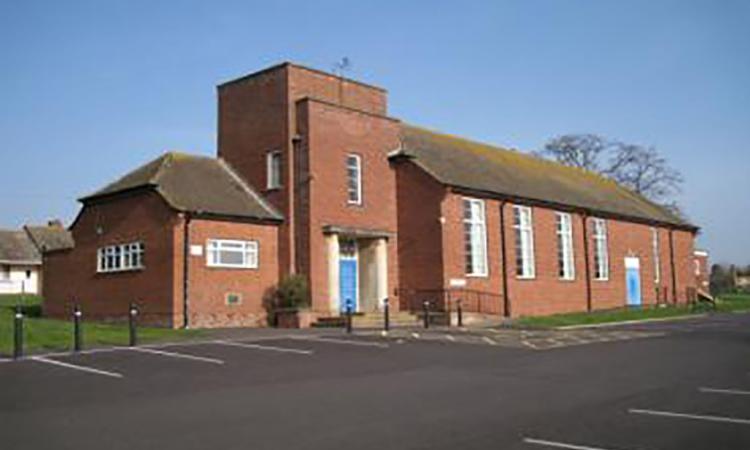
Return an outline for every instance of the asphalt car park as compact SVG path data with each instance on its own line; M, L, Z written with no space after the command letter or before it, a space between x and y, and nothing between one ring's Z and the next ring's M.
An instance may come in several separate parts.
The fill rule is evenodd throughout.
M486 330L477 333L448 330L402 330L383 337L378 333L330 331L259 336L251 331L194 342L92 350L76 354L48 354L0 363L0 448L52 448L58 449L141 448L178 449L233 448L275 449L282 448L318 449L348 447L362 449L405 448L633 450L637 449L750 449L750 315L705 316L697 320L629 325L600 330L577 330L575 339L554 338L563 344L536 348L514 344L530 337L498 338L503 330Z

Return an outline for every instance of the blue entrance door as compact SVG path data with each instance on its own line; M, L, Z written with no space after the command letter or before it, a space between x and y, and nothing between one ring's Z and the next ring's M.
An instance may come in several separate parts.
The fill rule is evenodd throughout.
M627 298L627 302L628 306L640 306L642 302L641 295L640 275L639 266L639 258L627 257L629 258L625 258L626 276Z
M339 273L340 283L340 299L341 311L345 313L347 304L349 301L352 306L352 311L357 311L357 259L352 259L342 258L340 261L340 269Z

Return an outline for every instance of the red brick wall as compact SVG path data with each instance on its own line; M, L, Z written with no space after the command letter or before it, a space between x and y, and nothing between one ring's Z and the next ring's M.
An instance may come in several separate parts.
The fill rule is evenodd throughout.
M291 64L283 64L275 68L220 86L218 92L219 105L218 116L218 155L226 160L255 188L262 192L284 215L286 220L280 227L279 260L280 276L287 274L295 267L304 269L305 261L297 262L295 252L298 236L294 228L300 221L295 218L295 193L288 187L297 185L293 171L288 169L296 166L292 141L293 137L298 133L295 102L304 97L311 97L377 114L385 114L387 106L386 92L382 89L349 80L342 80L333 75ZM275 190L266 191L266 154L272 150L281 150L283 187Z
M695 275L694 254L694 245L695 235L687 231L676 230L673 232L674 246L674 250L675 272L677 284L677 303L684 303L688 301L688 289L694 290L697 288Z
M289 169L291 161L291 148L287 70L285 65L276 69L259 73L258 75L220 86L218 90L218 156L224 159L255 189L266 197L287 219L280 227L279 263L280 275L288 273L292 258L292 248L290 244L290 222L293 218L289 204L291 179L292 174ZM266 154L271 151L282 151L282 189L267 190Z
M140 307L144 322L170 325L175 321L173 315L173 255L174 251L172 239L176 216L157 194L143 193L84 207L72 228L72 232L76 246L74 250L47 254L46 261L44 313L53 317L68 318L74 302L80 304L87 319L124 319L127 315L128 305L135 301ZM97 249L106 245L130 243L138 241L143 242L145 247L145 269L118 273L97 273Z
M278 280L278 237L277 226L215 220L192 219L189 224L189 244L203 247L203 254L199 256L193 255L189 256L189 307L190 327L240 326L262 326L267 325L263 299L271 293ZM259 264L257 269L244 269L207 267L206 243L208 239L254 240L259 242ZM229 293L241 295L241 304L227 305L226 297ZM175 278L182 281L182 252L180 251L174 269L180 274ZM184 234L182 224L176 228L178 248L182 248ZM182 311L182 284L176 290L177 311Z
M513 203L507 203L505 207L508 273L508 289L511 305L512 316L533 315L543 315L576 311L583 311L587 309L585 257L581 217L571 212L575 276L573 280L560 279L557 253L558 249L555 210L537 207L532 207L532 215L534 236L535 272L535 279L521 279L516 276L515 230L513 226Z
M69 318L74 303L80 304L87 320L126 320L129 303L135 302L140 308L140 321L144 323L177 327L183 326L183 258L184 217L168 207L157 194L145 192L138 194L84 207L72 229L76 245L73 250L48 254L44 259L48 269L44 282L46 292L43 312L53 317ZM205 267L206 254L190 257L190 325L196 327L254 325L265 325L265 315L262 302L264 294L276 285L278 278L277 226L214 220L193 219L190 223L190 243L204 246L208 238L259 240L260 256L258 269L222 269ZM144 242L144 269L124 272L97 273L97 249L104 246L132 242ZM242 304L231 306L226 304L225 295L230 292L242 295Z
M455 193L450 193L444 197L441 206L441 213L443 218L442 235L443 261L443 272L444 288L450 288L450 279L464 279L466 283L466 289L491 293L499 296L502 292L502 279L500 259L500 225L499 202L495 200L485 200L485 218L487 230L488 277L470 276L465 275L465 253L463 211L463 196ZM482 312L502 314L502 300L498 297L485 302L481 307Z
M413 286L451 289L450 279L465 279L466 289L487 292L499 296L504 291L501 261L500 220L501 200L484 198L487 228L488 272L487 277L465 276L465 264L462 198L471 196L452 191L442 198L437 188L429 189L429 180L423 172L411 163L398 163L398 186L408 188L408 193L399 191L399 209L405 212L399 216L400 242L407 242L409 238L419 239L419 229L424 229L427 237L430 233L431 208L438 202L443 220L441 241L443 266L442 278L434 276L433 266L423 260L420 265L413 262L431 258L437 260L432 253L409 252L404 249L401 257L402 287ZM512 316L540 315L587 310L586 277L586 262L584 250L583 217L580 213L570 212L573 226L575 279L568 281L558 277L556 222L555 210L537 206L532 206L535 260L535 277L531 279L520 279L516 276L515 245L512 203L508 202L504 205L508 294ZM626 306L626 292L624 260L627 256L639 257L642 300L644 305L656 304L655 262L652 244L652 229L650 225L606 219L610 275L608 280L594 280L594 253L592 217L587 218L588 255L591 277L592 309L606 309ZM687 301L687 288L694 286L692 255L693 235L689 232L673 231L678 302ZM669 301L672 302L669 230L659 227L660 245L661 286L669 287ZM502 298L486 299L482 309L496 313L502 313ZM409 205L422 205L417 211L427 211L426 217L416 214L406 214ZM426 238L422 250L436 252L427 243L435 240Z
M443 274L444 255L442 238L441 207L442 201L447 192L447 188L430 177L414 165L402 160L392 165L396 173L398 220L399 286L405 290L417 290L433 289L444 285Z
M289 98L291 103L304 97L309 97L367 112L382 115L387 115L387 94L385 90L346 79L341 79L331 74L321 72L290 64L288 71L289 81Z
M317 101L304 100L298 105L302 115L307 118L307 125L301 128L306 132L303 136L303 143L309 154L310 179L307 184L309 191L309 272L314 310L328 312L328 267L324 235L322 230L325 225L383 230L396 236L397 224L395 197L395 174L389 167L386 153L398 147L398 123L392 119L356 111ZM356 153L362 157L363 205L347 205L345 160L348 153ZM398 284L397 239L389 239L388 246L389 289L392 293ZM392 295L392 305L397 305L397 299Z

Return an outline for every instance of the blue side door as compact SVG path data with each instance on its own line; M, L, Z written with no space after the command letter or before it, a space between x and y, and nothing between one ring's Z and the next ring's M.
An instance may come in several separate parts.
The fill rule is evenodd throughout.
M340 304L341 312L345 312L346 308L347 302L351 302L352 307L352 311L357 311L357 259L347 259L341 258L340 263L339 277L340 279Z
M638 306L642 305L641 292L640 274L639 267L639 262L637 258L626 258L626 275L627 297L627 302L628 306Z

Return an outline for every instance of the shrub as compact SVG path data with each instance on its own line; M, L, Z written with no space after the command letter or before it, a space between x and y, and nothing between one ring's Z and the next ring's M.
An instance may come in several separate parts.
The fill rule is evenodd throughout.
M294 274L284 278L278 285L275 292L275 303L277 307L286 308L305 308L310 306L310 298L308 285L306 277L298 274Z

